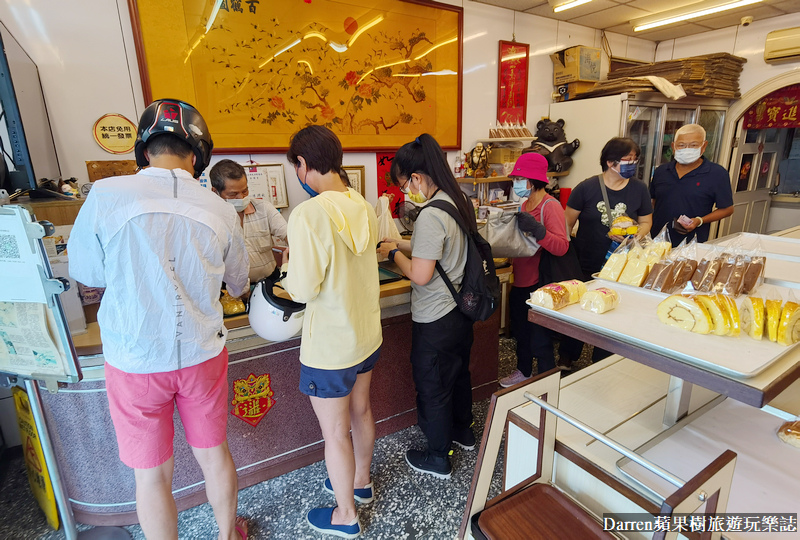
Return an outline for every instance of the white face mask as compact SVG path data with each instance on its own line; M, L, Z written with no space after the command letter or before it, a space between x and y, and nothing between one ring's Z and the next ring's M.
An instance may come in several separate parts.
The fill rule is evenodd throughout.
M248 196L241 199L226 199L226 202L232 204L237 212L241 212L245 210L250 203L252 199Z
M691 148L679 149L675 151L675 158L677 162L681 164L686 165L693 163L701 157L702 153L702 147L697 148Z

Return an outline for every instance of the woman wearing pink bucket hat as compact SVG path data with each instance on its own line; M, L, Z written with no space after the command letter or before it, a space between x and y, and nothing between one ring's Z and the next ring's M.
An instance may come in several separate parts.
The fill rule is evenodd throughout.
M519 157L509 177L514 181L513 188L517 196L524 199L518 217L518 228L534 236L541 247L534 256L513 259L514 281L509 297L511 334L516 338L517 369L499 381L501 386L508 387L520 383L533 375L533 357L537 359L537 371L541 373L555 368L555 358L550 330L527 320L528 308L526 302L531 293L546 283L541 282L539 268L543 249L557 257L565 255L570 247L564 212L560 203L546 192L548 163L545 157L538 153L528 152ZM575 345L582 347L582 342Z

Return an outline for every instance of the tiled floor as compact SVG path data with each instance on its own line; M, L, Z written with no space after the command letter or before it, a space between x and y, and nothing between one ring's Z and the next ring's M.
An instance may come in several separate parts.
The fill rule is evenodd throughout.
M452 457L454 472L451 480L442 480L412 471L404 460L405 450L410 447L424 448L424 437L419 429L415 426L382 438L376 442L373 465L376 501L359 509L365 539L427 539L434 540L455 538L462 519L467 495L479 451L464 451L456 448ZM323 461L242 490L239 494L239 514L248 517L251 539L311 539L322 537L306 526L305 515L311 508L335 505L333 497L321 489L326 473ZM64 539L63 532L50 530L30 491L21 456L0 462L0 540ZM209 505L205 504L179 513L179 538L194 539L216 538L215 522ZM514 340L500 339L500 377L506 375L515 368ZM488 406L488 399L474 404L475 436L480 440ZM127 527L134 540L145 538L138 526ZM588 363L587 350L579 363L581 367Z

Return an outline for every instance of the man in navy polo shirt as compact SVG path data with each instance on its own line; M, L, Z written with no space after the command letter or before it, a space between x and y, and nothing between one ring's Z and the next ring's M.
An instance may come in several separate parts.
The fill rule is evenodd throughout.
M728 172L722 167L702 157L708 143L705 139L706 134L704 128L697 124L687 124L676 131L672 146L674 153L674 160L660 166L655 171L650 186L650 193L653 200L654 211L652 228L653 234L657 234L665 224L669 226L669 231L673 246L677 246L684 238L688 240L696 236L698 242L708 241L711 223L732 215L734 211L730 178ZM679 222L681 215L685 217Z

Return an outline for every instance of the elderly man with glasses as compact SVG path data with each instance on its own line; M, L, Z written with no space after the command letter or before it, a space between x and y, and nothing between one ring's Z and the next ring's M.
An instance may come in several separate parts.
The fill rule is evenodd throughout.
M727 170L703 157L708 144L704 128L697 124L688 124L677 130L672 145L675 159L656 168L650 185L650 189L654 210L652 230L656 233L665 225L669 225L671 239L674 247L685 239L689 240L696 236L698 242L706 242L709 237L711 223L732 215L734 210L730 179Z

